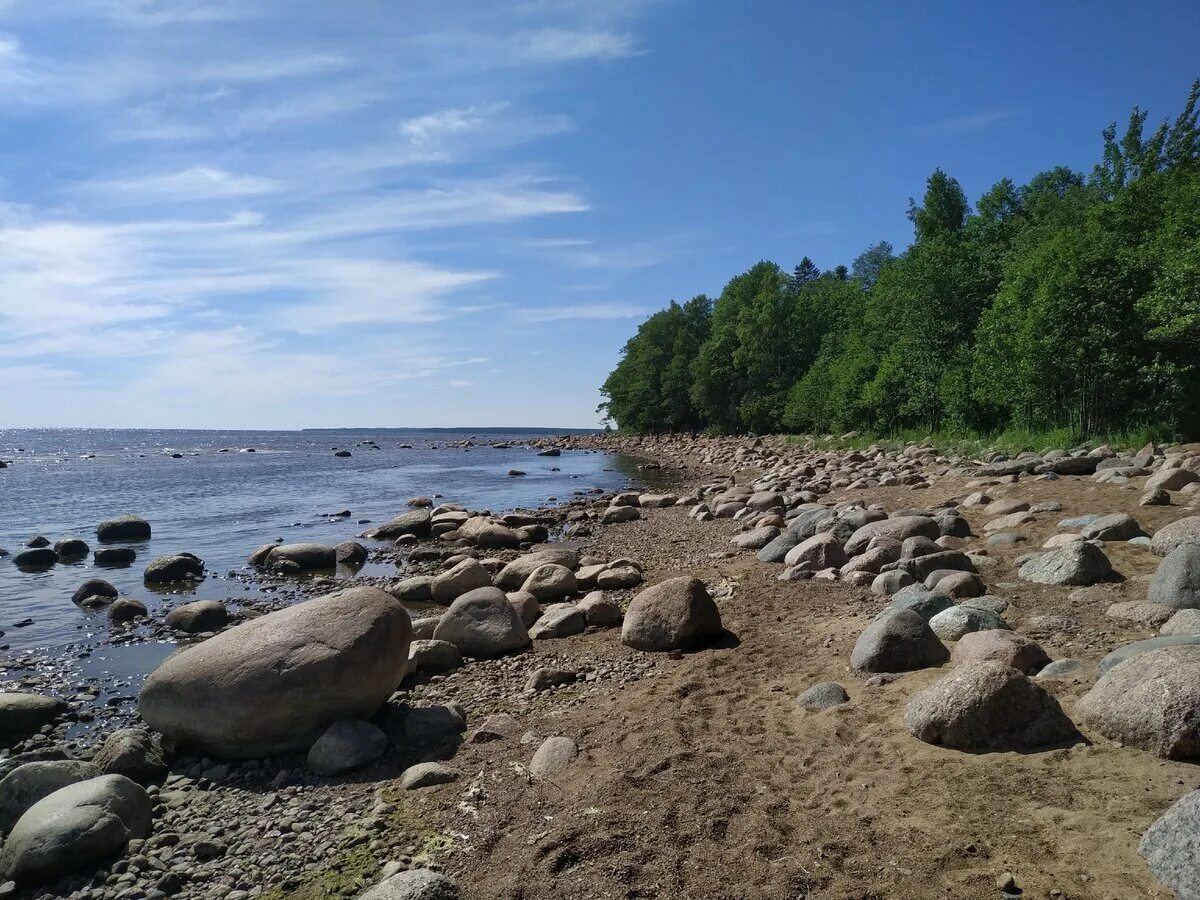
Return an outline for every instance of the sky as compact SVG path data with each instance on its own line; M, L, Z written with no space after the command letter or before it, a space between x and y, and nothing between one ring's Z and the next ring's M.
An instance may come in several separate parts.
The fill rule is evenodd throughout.
M1200 66L1200 2L1148 0L1136 12L1117 0L925 0L921 2L760 0L0 0L0 427L596 426L600 384L641 320L671 300L718 294L727 280L765 257L790 269L804 254L829 269L883 238L902 248L912 236L904 210L936 166L957 177L972 200L1005 175L1020 183L1055 164L1086 170L1098 159L1101 129L1140 103L1153 123L1177 113Z

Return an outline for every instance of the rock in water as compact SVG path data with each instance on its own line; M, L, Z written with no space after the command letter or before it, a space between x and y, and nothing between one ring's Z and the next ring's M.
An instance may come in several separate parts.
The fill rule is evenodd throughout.
M146 520L136 516L122 516L116 518L102 521L97 527L96 531L98 539L103 542L120 541L137 541L151 539L151 526Z
M901 672L941 665L949 659L949 652L921 615L910 609L885 610L859 635L849 661L852 667L864 672L877 673Z
M386 523L364 532L363 536L372 539L382 540L395 538L404 535L412 535L418 538L426 538L430 536L432 516L427 509L417 509L410 512L405 513Z
M402 871L385 879L361 895L360 900L460 900L460 893L456 882L440 873L421 868Z
M190 552L172 555L159 557L151 561L147 566L144 573L144 581L149 584L164 584L204 578L204 566L202 561Z
M434 633L434 639L448 641L468 656L481 657L494 656L525 648L531 643L529 634L516 609L501 589L493 587L480 587L458 596L443 615Z
M1087 586L1098 582L1109 576L1112 571L1111 563L1100 548L1088 542L1074 542L1065 546L1034 556L1021 566L1018 573L1022 579L1041 584L1056 585Z
M974 661L961 664L951 673L915 695L906 708L905 728L921 741L966 751L1026 750L1060 743L1077 734L1074 726L1053 697L1023 674L1005 663L993 661Z
M637 649L655 651L698 648L720 637L724 632L719 611L702 581L693 577L678 577L670 579L640 592L629 605L625 615L622 631L622 643Z
M247 758L307 747L322 730L340 718L369 718L400 684L406 669L412 629L408 614L394 596L364 585L294 605L234 627L210 639L172 655L147 678L138 703L143 720L163 734L217 756Z
M1200 900L1200 844L1200 789L1185 795L1178 800L1157 820L1144 833L1138 849L1156 879L1172 891L1179 900Z
M166 617L166 624L174 629L188 633L199 633L217 631L224 627L230 620L229 612L219 600L199 600L174 608Z
M1200 645L1160 648L1128 659L1105 672L1096 684L1079 702L1076 709L1083 722L1093 727L1110 739L1149 751L1163 758L1181 760L1200 760Z
M336 551L334 547L313 543L294 543L272 546L266 554L262 565L269 569L281 568L307 571L336 568Z
M59 698L35 694L9 691L0 694L0 746L8 746L37 731L67 711L69 706Z
M17 822L0 852L0 876L23 882L50 881L69 873L92 866L120 852L131 839L144 837L149 833L152 819L152 803L145 789L121 775L105 775L63 787L40 800L27 810Z
M1200 544L1181 544L1169 552L1159 565L1148 590L1147 599L1151 602L1160 604L1175 609L1200 609Z

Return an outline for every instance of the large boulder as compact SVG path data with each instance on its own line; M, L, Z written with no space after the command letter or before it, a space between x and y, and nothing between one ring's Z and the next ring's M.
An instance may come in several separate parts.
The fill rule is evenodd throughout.
M1148 589L1147 599L1151 602L1160 604L1175 609L1200 609L1200 544L1181 544L1169 552L1161 562Z
M29 693L9 691L0 693L0 747L9 746L49 724L68 710L67 703L55 697Z
M735 546L742 549L759 551L780 535L781 531L777 526L761 526L735 536L729 541Z
M310 748L306 760L307 767L316 774L329 776L335 775L363 767L377 758L387 749L388 739L385 733L376 726L364 721L353 719L342 719L332 723Z
M1097 665L1097 673L1100 677L1113 668L1129 660L1153 651L1169 647L1200 645L1200 634L1175 634L1149 638L1124 644L1106 654Z
M1082 721L1112 740L1149 751L1163 758L1181 760L1200 760L1200 645L1159 648L1126 660L1105 672L1090 691L1078 702L1076 709Z
M1200 789L1184 795L1171 806L1143 834L1138 850L1156 879L1173 892L1177 900L1200 900L1200 843Z
M758 560L770 563L783 563L788 552L804 539L795 531L789 528L774 538L761 548L756 555Z
M151 536L151 526L146 520L136 516L128 515L102 521L97 527L96 532L98 539L103 542L148 540Z
M93 598L98 598L102 601L99 605L103 605L116 599L119 595L116 587L106 580L98 578L87 578L74 593L71 599L75 604L83 604Z
M264 566L269 569L281 568L291 570L308 571L332 569L336 567L336 549L331 546L314 543L292 543L272 546L264 561Z
M943 641L956 641L973 632L992 629L1005 629L1009 627L1000 615L989 609L963 604L951 606L929 618L929 628Z
M1177 547L1184 544L1195 544L1200 543L1200 516L1190 516L1175 521L1158 530L1153 536L1151 544L1152 551L1159 556L1166 556Z
M191 634L218 631L230 622L230 615L224 604L216 600L198 600L177 607L168 613L165 620L167 625L179 631Z
M564 566L552 563L546 563L533 570L520 589L532 595L541 603L553 603L577 592L578 586L575 575L572 570Z
M133 727L119 729L108 736L92 761L104 774L120 774L142 785L163 781L168 769L161 746L146 728Z
M1001 662L1029 675L1035 674L1052 661L1042 647L1030 638L1005 629L985 629L963 635L950 654L952 662L959 664L984 660Z
M485 516L473 516L458 527L456 534L459 539L466 540L480 548L491 549L516 548L520 546L522 538L518 531L510 527Z
M27 762L10 771L0 782L0 835L7 834L27 809L46 796L68 785L100 776L102 772L93 763L72 759Z
M49 547L35 547L25 549L12 556L13 563L19 568L32 569L50 568L60 560L56 551Z
M529 774L535 779L543 779L559 773L568 767L578 754L578 747L575 742L568 738L561 736L553 736L546 739L539 747L535 753L528 767Z
M857 529L846 543L844 548L847 555L853 556L865 550L872 539L880 536L902 541L910 537L923 536L935 540L941 536L940 525L930 516L900 516L868 523Z
M421 508L402 514L386 523L365 531L362 536L369 539L380 540L394 539L403 535L412 535L418 538L428 538L431 533L431 514L429 510Z
M860 671L872 673L888 673L909 671L941 665L949 659L949 652L921 615L910 609L886 610L870 623L857 639L850 658L851 666Z
M904 719L906 729L921 741L966 751L1029 750L1066 741L1076 734L1075 728L1054 697L1014 668L1002 662L982 660L963 663L946 676L915 695L907 706Z
M1118 513L1099 517L1084 527L1081 533L1084 540L1117 541L1125 541L1139 536L1143 533L1140 525L1133 517L1126 514Z
M1190 484L1200 481L1200 476L1196 472L1180 468L1160 470L1148 478L1143 489L1148 492L1158 490L1169 491L1177 491Z
M484 586L469 591L457 597L441 618L434 632L434 639L447 641L457 647L463 654L474 657L490 657L526 648L531 641L527 628L513 605L499 588Z
M529 636L534 639L545 639L560 638L582 633L586 628L587 623L584 614L576 605L569 603L555 603L545 607L540 618L529 629Z
M574 571L579 565L579 556L575 550L552 548L524 555L509 563L502 568L495 578L495 586L505 591L515 591L520 590L525 581L535 569L546 564L555 564Z
M1110 561L1100 548L1090 542L1078 541L1035 556L1024 563L1018 570L1019 578L1039 584L1054 585L1085 586L1094 584L1110 576L1112 569Z
M145 723L171 739L196 746L214 756L249 758L306 747L337 718L369 718L401 683L407 664L411 625L408 614L394 597L374 587L360 586L317 598L253 619L170 656L145 681L138 708Z
M431 586L431 598L433 602L443 605L449 605L461 596L475 589L492 586L492 577L480 562L472 558L465 558L450 569L435 576Z
M625 614L621 638L623 643L636 649L652 651L665 651L696 648L719 638L723 633L720 613L703 582L693 577L684 576L669 579L642 591L632 600Z
M145 789L122 775L105 775L63 787L38 801L20 817L0 852L0 877L27 883L45 882L90 867L121 852L130 840L148 836L152 820L152 802Z
M144 581L148 584L168 584L204 578L204 564L198 557L189 553L181 553L156 558L149 563L144 572Z
M785 566L803 565L814 571L829 568L839 568L849 561L840 541L831 532L824 532L812 536L788 551L784 559Z

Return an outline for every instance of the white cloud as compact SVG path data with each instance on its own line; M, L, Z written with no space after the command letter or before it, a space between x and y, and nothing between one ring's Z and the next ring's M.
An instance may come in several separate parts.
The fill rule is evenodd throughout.
M250 175L238 175L215 166L200 164L175 172L88 183L84 185L85 190L105 192L116 203L141 202L148 200L198 200L266 194L276 190L281 186L273 179Z
M523 308L516 311L517 318L523 321L537 323L577 320L609 320L638 317L647 315L647 311L639 306L621 303L590 303L553 307Z
M556 63L589 60L613 60L637 55L639 51L630 35L604 30L577 30L549 27L530 32L517 38L518 55L527 61L541 63Z

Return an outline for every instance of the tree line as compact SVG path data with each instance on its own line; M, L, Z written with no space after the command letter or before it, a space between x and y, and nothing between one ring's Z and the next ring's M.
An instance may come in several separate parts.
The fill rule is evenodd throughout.
M853 263L823 273L807 256L790 272L767 260L732 278L714 301L705 295L670 305L643 321L602 386L601 412L623 429L639 432L837 432L855 429L882 435L917 429L987 433L1012 428L1098 434L1153 425L1183 436L1200 437L1200 85L1196 80L1180 115L1147 133L1147 113L1135 106L1123 133L1113 124L1103 131L1103 156L1089 174L1055 166L1020 186L1004 177L971 206L957 181L939 169L929 176L922 202L908 201L914 240L900 255L885 241L867 248Z

